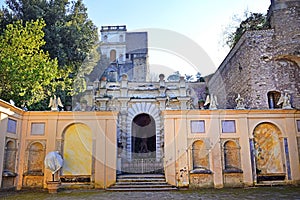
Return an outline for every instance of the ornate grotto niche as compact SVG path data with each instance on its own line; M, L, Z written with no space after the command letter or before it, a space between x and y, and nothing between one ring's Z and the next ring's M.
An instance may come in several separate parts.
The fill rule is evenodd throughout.
M128 160L132 160L132 143L133 125L134 121L133 121L138 115L143 114L149 115L150 118L154 120L154 129L153 127L155 134L155 156L157 161L163 158L163 134L161 130L163 129L160 115L160 111L156 105L155 104L142 102L143 103L135 103L128 109L127 120L127 125L126 130L127 134L126 138L126 156Z
M29 142L27 149L26 148L27 160L27 164L26 168L25 173L24 175L28 175L43 176L44 174L44 166L45 150L45 146L44 142L38 141L34 141L30 143Z
M223 154L222 155L223 165L223 169L224 173L240 173L242 172L241 168L240 153L240 147L237 139L228 139L222 141L222 150Z
M274 109L281 108L279 104L278 106L277 103L279 100L281 96L281 93L277 91L269 91L267 94L268 99L268 103L269 109Z
M61 145L61 153L64 159L64 164L61 170L60 179L63 182L81 182L90 183L93 179L95 158L93 158L93 147L95 142L93 136L92 131L89 126L83 123L72 123L65 128L62 135L62 140L60 141Z
M255 163L255 169L257 177L257 182L273 179L271 180L285 180L286 178L290 178L290 167L289 160L288 143L287 138L284 138L282 132L277 126L272 123L268 122L259 123L255 128L253 132L254 151L255 151L254 157Z
M46 145L46 141L44 140L30 140L26 142L26 146L27 146L25 153L25 161L27 160L26 164L25 162L22 184L25 187L43 188L44 178L44 162Z
M12 139L7 139L4 151L4 157L2 177L2 181L1 188L11 188L15 187L17 173L15 173L16 169L16 159L17 149L16 140Z
M4 159L4 163L3 170L9 172L15 172L16 160L17 149L16 145L16 141L11 139L8 139L6 142L5 148Z
M210 168L209 161L209 149L206 144L203 140L196 140L192 145L192 169L191 173L210 173L212 172L208 169Z

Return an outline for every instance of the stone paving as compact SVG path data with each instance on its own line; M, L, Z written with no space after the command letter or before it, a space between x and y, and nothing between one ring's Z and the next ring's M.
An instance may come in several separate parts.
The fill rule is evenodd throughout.
M220 199L225 200L241 200L245 199L256 200L260 199L269 200L273 200L300 199L300 187L281 187L276 186L276 187L245 188L221 189L211 189L189 190L185 190L166 192L109 192L101 190L66 190L60 191L56 194L48 194L48 192L44 190L26 190L9 192L7 191L0 191L0 199L11 200L15 200L20 199L24 200L29 199L62 200L85 199L89 200L94 199L105 200L109 199L114 200L124 200L155 199L160 200L175 199L182 200L189 199L212 200L216 200Z

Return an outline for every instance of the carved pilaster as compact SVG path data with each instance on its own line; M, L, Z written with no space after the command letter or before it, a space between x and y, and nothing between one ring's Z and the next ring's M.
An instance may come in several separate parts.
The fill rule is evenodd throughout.
M160 110L165 110L166 108L166 102L167 98L165 97L159 97L155 99L159 102L160 108Z
M123 73L121 82L120 87L120 96L123 97L127 97L128 95L128 78L127 74L124 74Z
M186 83L183 76L181 76L179 82L179 96L184 97L186 96Z
M103 110L101 111L107 110L107 102L111 99L107 98L104 98L98 97L94 100L98 103L96 103L99 108L99 110Z
M177 98L180 103L180 109L183 110L187 110L188 108L187 104L188 102L189 100L190 102L190 97L177 97Z

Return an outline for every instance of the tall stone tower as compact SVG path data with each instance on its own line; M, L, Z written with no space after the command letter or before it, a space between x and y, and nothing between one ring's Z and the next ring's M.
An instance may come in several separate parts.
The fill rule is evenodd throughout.
M112 63L116 62L123 63L125 62L126 46L126 42L125 44L126 38L126 26L102 26L101 29L101 42L102 40L101 51L102 55L106 57Z
M125 72L128 76L128 80L132 81L143 82L148 81L149 72L148 57L148 37L147 32L127 32L126 25L119 26L101 26L101 49L102 59L107 59L109 62L109 66L104 66L106 69L103 76L107 77L109 81L115 81L120 80L121 75Z
M300 74L300 0L271 0L271 5L268 13L270 25L274 32L272 44L273 48L273 53L272 58L273 62L271 62L273 73L278 75L276 77L284 76L276 83L276 87L282 91L292 94L293 107L300 108L300 82L299 84L300 77L299 72Z
M290 54L290 56L297 56L293 59L297 59L297 61L299 66L300 46L299 42L300 36L300 0L271 0L271 5L268 13L270 22L271 28L275 30L275 39L277 43L281 46L286 46L281 49L281 54Z
M233 108L236 104L235 99L238 93L245 98L245 103L249 109L278 109L282 107L279 102L280 97L284 94L289 94L293 108L300 108L300 21L300 0L271 0L271 5L268 12L268 17L269 29L246 31L238 42L229 53L216 72L211 78L208 83L209 91L214 94L218 94L219 108Z

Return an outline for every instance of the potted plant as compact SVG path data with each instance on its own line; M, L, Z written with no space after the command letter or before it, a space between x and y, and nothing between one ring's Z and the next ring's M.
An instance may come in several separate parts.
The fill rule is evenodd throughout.
M202 99L201 98L198 102L199 109L203 110L204 108L205 101Z
M66 101L65 106L66 111L71 111L72 107L72 103L71 102L67 102Z

